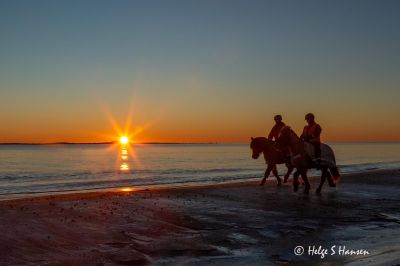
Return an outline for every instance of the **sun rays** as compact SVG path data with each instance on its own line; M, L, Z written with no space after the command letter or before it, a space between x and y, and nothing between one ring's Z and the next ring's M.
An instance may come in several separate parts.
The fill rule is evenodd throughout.
M137 147L141 144L143 139L146 139L150 136L143 136L146 129L152 126L157 121L159 121L160 117L155 118L153 117L150 122L143 119L148 119L146 114L142 115L139 110L135 110L141 107L140 103L135 95L131 95L129 103L127 105L128 107L125 113L119 108L111 112L108 104L100 100L98 102L103 113L111 128L109 132L105 134L100 134L105 138L112 142L108 150L114 153L118 150L116 165L117 173L133 173L135 170L144 168L142 163L137 154Z
M144 127L139 125L133 126L134 121L133 118L133 110L131 107L129 110L126 117L125 122L119 123L117 119L114 116L107 108L103 108L104 113L112 128L112 133L105 135L108 139L111 139L113 144L109 148L110 151L114 152L118 150L117 168L119 173L131 173L133 169L132 162L135 168L141 168L142 164L137 155L134 148L135 144L138 144L137 140L137 136L143 131Z

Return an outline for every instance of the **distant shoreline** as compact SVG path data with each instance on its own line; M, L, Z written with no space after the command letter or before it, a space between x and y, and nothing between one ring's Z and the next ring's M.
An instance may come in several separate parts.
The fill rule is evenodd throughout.
M30 143L10 142L0 143L0 146L5 145L3 146L12 145L39 145L37 146L44 145L107 145L118 144L118 141L111 141L107 142L62 142L40 143ZM153 145L220 145L227 144L225 145L242 144L249 144L247 143L231 143L209 142L140 142L136 143L132 143L131 145L140 145L144 144ZM348 141L337 141L331 142L327 141L326 144L384 144L392 144L390 143L396 144L400 143L400 141L360 141L356 142Z
M0 145L103 145L108 144L108 145L112 144L116 144L119 143L115 141L113 142L64 142L44 143L17 143L19 142L13 143L0 143ZM222 143L212 142L202 142L198 143L194 142L141 142L139 143L132 143L132 145L142 144L163 145L185 145L192 144L190 145L197 144L195 145L200 144L208 145L213 144L211 145L220 144Z

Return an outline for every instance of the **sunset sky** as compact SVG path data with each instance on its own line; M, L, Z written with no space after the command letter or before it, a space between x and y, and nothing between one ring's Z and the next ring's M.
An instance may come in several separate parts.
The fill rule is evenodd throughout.
M304 125L304 114L312 111L323 128L322 141L400 141L400 1L236 1L232 0L154 1L10 1L0 1L0 142L93 142L114 140L115 132L110 117L121 127L129 117L132 133L138 126L144 129L135 137L135 141L177 142L248 142L251 136L265 136L273 124L274 114L282 114L285 121L299 133Z

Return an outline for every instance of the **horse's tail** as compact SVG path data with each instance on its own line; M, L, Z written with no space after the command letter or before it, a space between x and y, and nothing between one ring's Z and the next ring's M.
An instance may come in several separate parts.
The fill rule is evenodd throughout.
M337 184L340 178L340 174L336 164L336 160L335 155L332 149L329 145L325 144L321 144L322 154L325 160L328 162L327 165L332 176L332 178L335 182Z
M336 182L334 183L338 183L340 179L340 174L338 169L335 165L334 167L329 167L329 170L332 176L332 179Z

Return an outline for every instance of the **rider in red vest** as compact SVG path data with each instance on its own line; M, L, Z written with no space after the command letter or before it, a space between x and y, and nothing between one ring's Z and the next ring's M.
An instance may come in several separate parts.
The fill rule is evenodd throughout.
M315 156L317 160L317 162L319 162L321 157L320 135L322 130L320 126L320 125L315 122L315 117L312 113L308 113L307 115L306 113L305 120L306 120L308 125L304 127L302 135L300 137L302 140L310 143L314 146L315 154Z
M280 115L275 115L274 120L275 120L275 124L271 130L268 136L268 139L276 141L279 136L280 133L282 128L286 126L284 122L282 122L282 116Z

